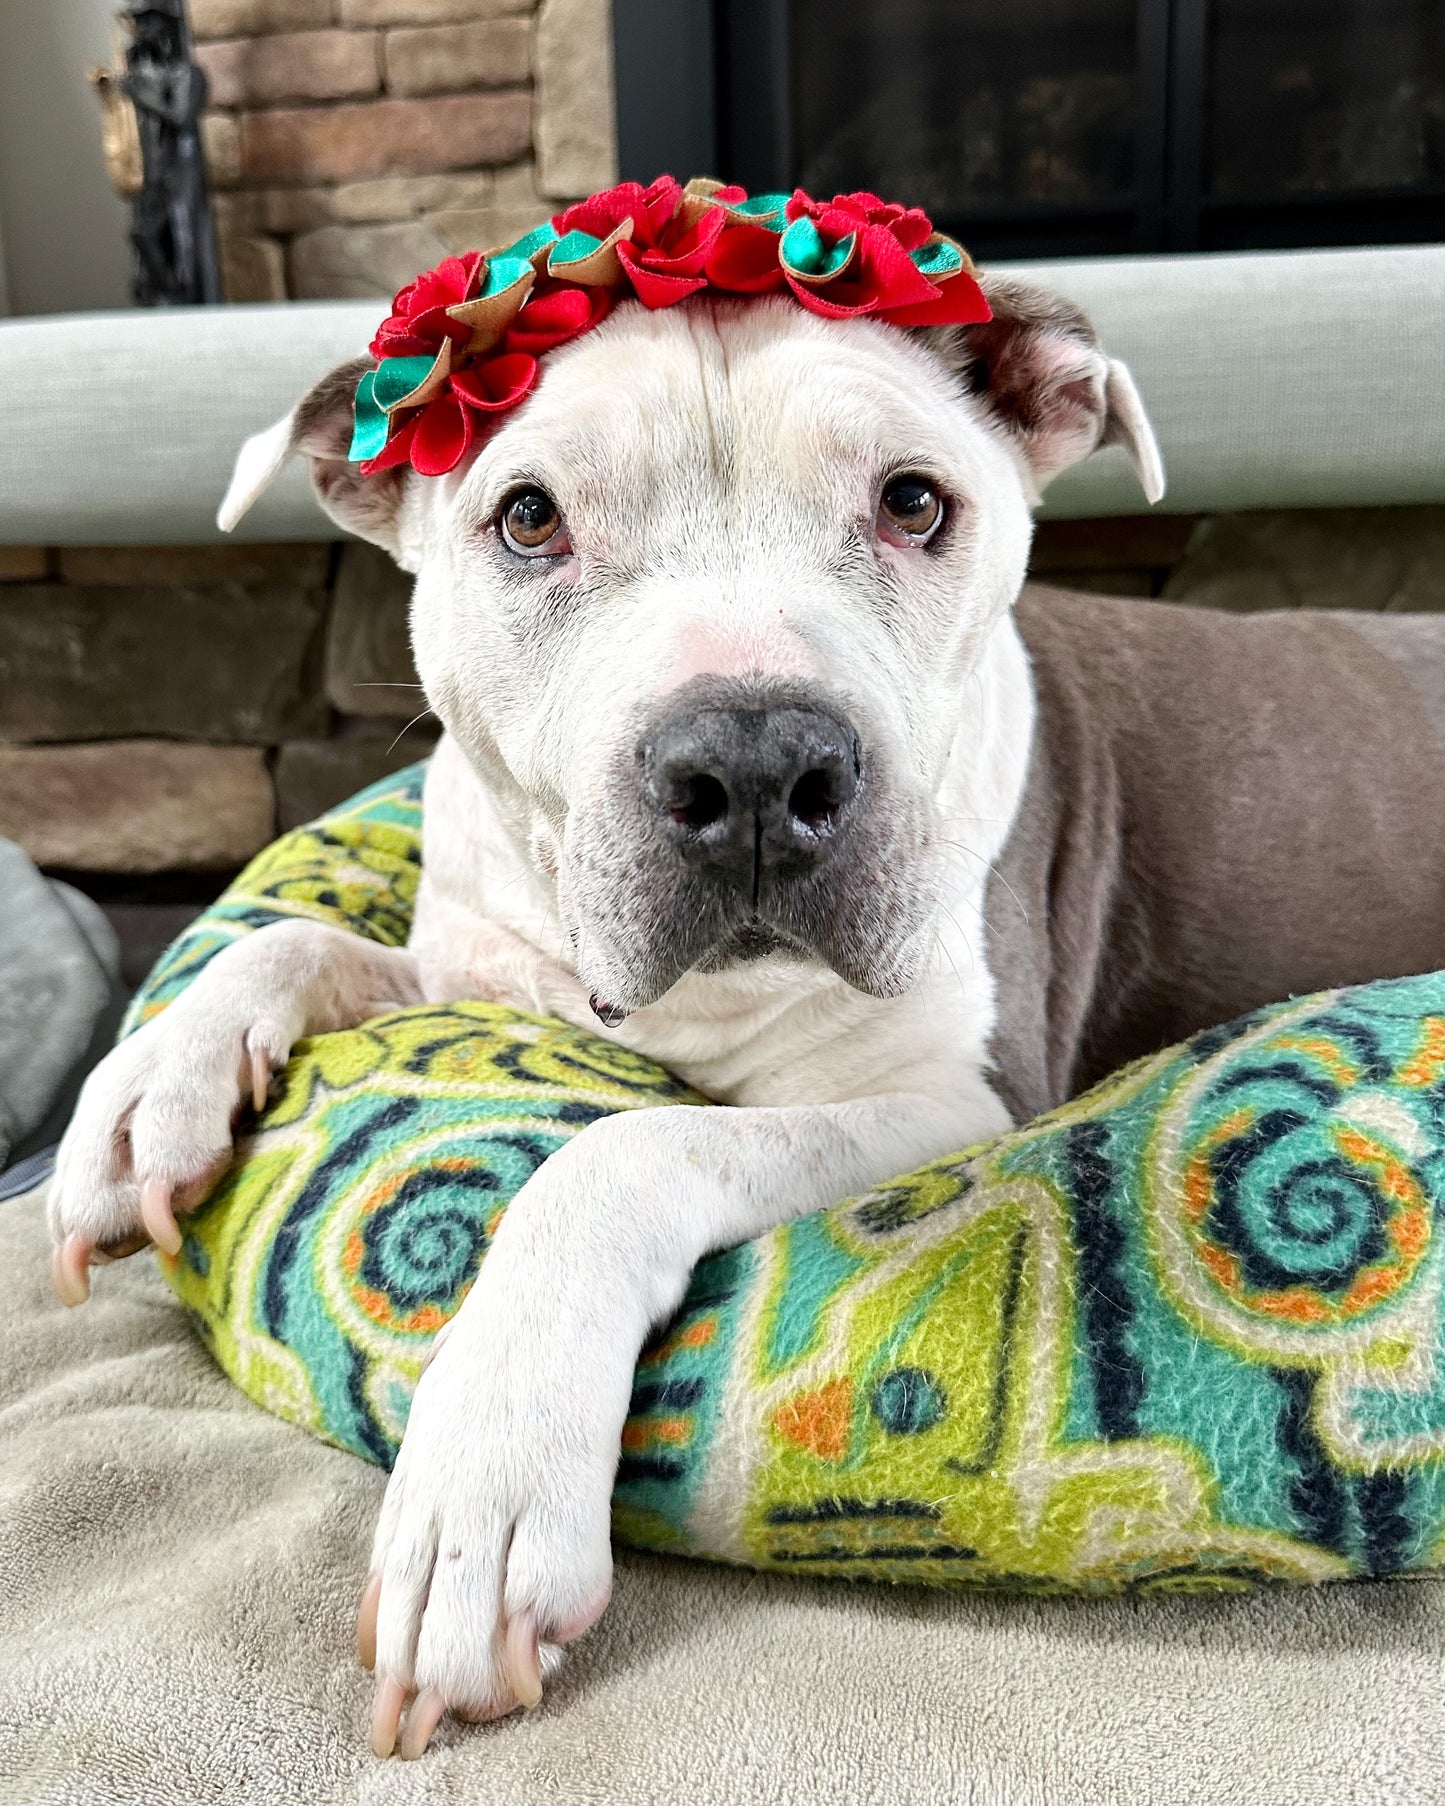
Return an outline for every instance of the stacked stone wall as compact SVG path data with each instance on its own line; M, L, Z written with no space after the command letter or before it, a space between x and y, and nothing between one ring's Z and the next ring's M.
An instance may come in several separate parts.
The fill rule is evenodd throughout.
M0 837L15 839L43 866L112 877L231 872L274 836L427 751L436 737L411 661L407 628L408 581L380 551L348 545L45 549L0 547Z
M310 818L369 781L422 755L437 735L411 660L407 613L410 580L376 549L350 542L335 545L79 548L0 547L0 835L17 840L46 866L112 875L232 871L279 831ZM1060 586L1241 610L1314 606L1396 611L1445 610L1445 509L1424 507L1191 517L1162 515L1042 524L1033 545L1032 576Z
M509 242L562 204L616 180L609 0L189 0L198 57L209 79L210 101L203 128L226 294L233 302L389 294L449 253Z

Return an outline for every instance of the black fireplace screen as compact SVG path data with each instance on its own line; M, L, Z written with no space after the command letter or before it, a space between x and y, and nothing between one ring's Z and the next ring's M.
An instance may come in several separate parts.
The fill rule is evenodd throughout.
M1026 233L1072 216L1074 228L1114 236L1127 225L1140 160L1135 125L1139 80L1133 0L819 0L796 0L791 8L792 134L795 166L801 186L820 194L860 186L914 201L940 220L969 221L973 239L985 225Z
M862 187L916 202L982 254L993 256L1393 242L1445 237L1445 0L616 0L619 126L625 173L640 176L662 166L710 167L755 189L802 185L815 193ZM659 89L695 103L657 111Z

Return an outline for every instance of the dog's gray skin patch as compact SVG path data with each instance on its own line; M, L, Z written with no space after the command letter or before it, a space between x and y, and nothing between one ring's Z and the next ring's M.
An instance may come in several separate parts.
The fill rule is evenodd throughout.
M992 1058L1001 1096L1018 1121L1065 1101L1125 1062L1258 1006L1321 988L1430 970L1445 962L1445 619L1299 612L1238 616L1174 605L1085 596L1029 586L1016 609L1038 687L1038 722L1025 797L987 891L988 958L999 988Z

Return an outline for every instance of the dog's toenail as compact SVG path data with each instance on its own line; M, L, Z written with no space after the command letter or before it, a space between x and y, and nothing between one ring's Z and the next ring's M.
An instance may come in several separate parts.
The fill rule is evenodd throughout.
M385 1759L394 1752L402 1712L409 1697L408 1691L392 1677L384 1679L376 1695L373 1714L371 1745L375 1756Z
M422 1692L411 1705L401 1737L400 1751L405 1760L414 1760L424 1754L446 1708L443 1696L437 1689L429 1688Z
M143 1184L141 1190L141 1213L143 1222L152 1239L162 1251L174 1257L181 1252L182 1236L173 1214L170 1186L158 1179L150 1179Z

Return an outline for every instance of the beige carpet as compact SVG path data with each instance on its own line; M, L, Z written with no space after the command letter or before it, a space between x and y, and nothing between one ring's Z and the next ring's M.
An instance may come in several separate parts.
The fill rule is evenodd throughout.
M371 1684L351 1656L351 1624L383 1476L262 1414L214 1369L146 1257L98 1274L92 1305L72 1315L49 1299L41 1202L0 1203L0 1264L12 1302L0 1322L0 1800L6 1805L255 1802L260 1806L442 1802L511 1806L557 1801L682 1806L845 1801L852 1805L1231 1802L1231 1806L1420 1806L1445 1800L1445 1584L1407 1583L1229 1600L1182 1598L1085 1603L933 1595L780 1580L634 1556L620 1558L614 1605L536 1714L486 1729L449 1728L421 1763L376 1763L365 1750Z

